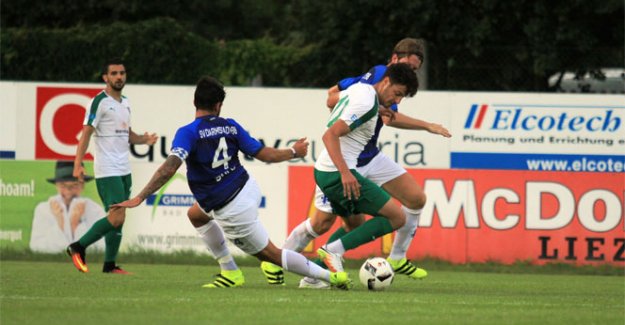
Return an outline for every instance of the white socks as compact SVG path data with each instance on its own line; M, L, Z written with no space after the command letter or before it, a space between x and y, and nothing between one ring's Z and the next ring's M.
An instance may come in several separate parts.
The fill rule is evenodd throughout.
M224 236L223 231L215 221L210 221L206 224L196 228L199 235L202 239L208 249L219 263L222 270L237 270L238 268L227 246L226 240Z
M284 270L288 271L304 276L310 277L328 282L330 281L330 272L327 270L310 261L305 257L299 253L286 249L282 249L282 255L281 253L282 262L282 266Z
M302 252L307 245L313 240L319 236L313 229L309 219L306 220L295 227L289 235L283 247L284 248L298 252Z
M404 225L396 231L396 233L392 248L389 257L394 260L400 260L406 257L406 254L412 241L417 229L419 217L421 215L422 209L417 210L409 209L402 205L402 209L404 212L406 217L406 221Z

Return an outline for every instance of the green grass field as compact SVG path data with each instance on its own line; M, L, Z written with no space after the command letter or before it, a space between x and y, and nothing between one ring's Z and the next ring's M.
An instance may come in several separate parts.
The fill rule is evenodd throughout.
M76 271L70 263L3 260L0 264L0 324L7 324L300 324L582 324L625 324L625 278L621 276L518 274L438 270L430 269L430 276L424 281L414 281L399 275L390 289L384 292L369 292L358 283L352 291L297 289L299 276L287 274L287 287L274 287L266 284L259 268L251 266L242 267L246 277L246 286L233 289L202 289L201 285L209 281L218 270L217 266L148 264L125 264L126 268L136 274L130 276L108 275L97 272L82 274ZM349 269L351 275L357 282L357 269ZM100 268L98 262L91 269Z

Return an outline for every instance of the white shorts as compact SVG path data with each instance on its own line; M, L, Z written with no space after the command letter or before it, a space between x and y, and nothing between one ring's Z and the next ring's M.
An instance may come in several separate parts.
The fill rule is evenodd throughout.
M370 180L379 186L380 186L406 173L406 170L394 161L380 151L367 165L359 167L355 169L364 177ZM319 187L316 185L315 194L315 206L317 209L327 213L333 213L331 205L329 201Z
M221 209L213 211L213 216L225 233L225 237L246 253L253 255L264 249L269 244L269 237L267 231L261 223L258 217L258 208L261 202L261 193L257 182L251 177L234 199Z

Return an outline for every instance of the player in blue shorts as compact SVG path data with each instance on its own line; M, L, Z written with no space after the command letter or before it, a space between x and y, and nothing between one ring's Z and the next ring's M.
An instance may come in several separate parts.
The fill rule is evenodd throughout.
M233 119L219 117L226 92L220 82L210 77L202 77L197 84L194 99L196 112L194 121L178 129L174 138L170 155L155 173L149 182L136 197L113 206L115 208L129 208L136 207L165 184L176 172L183 162L186 162L188 184L196 201L188 213L188 217L197 230L207 247L219 262L221 271L213 282L203 286L209 288L242 286L244 282L243 274L234 261L225 243L224 237L230 240L243 251L258 258L281 266L286 270L323 281L339 288L346 289L351 286L351 281L345 272L330 272L309 261L302 255L291 250L277 248L269 239L267 232L258 218L258 208L261 198L260 190L255 180L241 164L238 155L239 151L265 162L280 162L299 157L304 157L307 153L308 143L305 138L300 139L289 149L277 149L265 146L254 138Z
M448 130L441 125L413 118L398 112L398 105L394 104L389 107L392 112L380 116L376 122L375 133L358 158L357 170L364 177L374 182L403 204L402 209L406 217L406 224L397 231L388 260L394 268L395 272L406 275L414 279L421 279L427 276L426 271L413 265L405 256L416 231L419 216L426 200L424 191L403 168L379 150L377 145L380 132L383 125L404 129L423 130L446 137L452 136ZM406 63L416 72L422 65L424 58L424 46L421 39L406 38L396 44L388 64L374 66L366 74L344 79L328 90L327 106L332 109L338 101L339 93L358 83L375 84L381 80L389 66L398 63ZM323 192L317 186L315 196L316 213L294 228L284 244L285 248L301 251L315 238L327 232L335 222L336 216ZM340 228L330 238L329 243L364 222L364 214L344 218L344 227ZM263 271L269 283L276 283L271 274L279 274L279 268L263 262ZM325 288L327 284L305 277L300 283L300 287L315 288Z

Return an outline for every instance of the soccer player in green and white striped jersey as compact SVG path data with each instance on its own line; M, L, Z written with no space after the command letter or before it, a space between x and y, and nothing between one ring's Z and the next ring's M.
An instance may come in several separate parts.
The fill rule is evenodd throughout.
M108 214L94 224L83 237L67 247L67 254L71 256L75 267L81 272L89 272L85 259L85 251L87 247L101 238L105 238L105 254L103 272L117 274L129 274L116 264L115 260L121 243L122 227L125 220L125 209L118 209L109 211L109 206L123 201L129 198L132 181L129 157L129 144L142 144L153 145L157 139L156 134L137 134L131 129L130 120L130 105L127 98L121 94L126 82L126 69L121 59L113 59L106 62L103 68L102 75L103 80L106 84L106 88L91 101L90 108L85 117L84 125L77 149L74 167L73 176L82 181L85 173L82 163L92 136L95 144L94 164L96 183L98 192Z
M404 97L413 97L417 90L418 81L413 69L407 64L390 65L381 81L373 85L362 83L356 84L341 93L339 102L332 112L328 126L322 138L326 148L320 155L315 165L315 181L329 200L335 213L345 217L364 212L375 217L355 229L319 249L318 254L332 272L343 271L341 258L345 251L362 245L401 227L405 221L405 216L400 207L392 202L389 195L376 184L360 175L356 170L358 156L374 134L380 106L389 107L394 104L399 104Z

